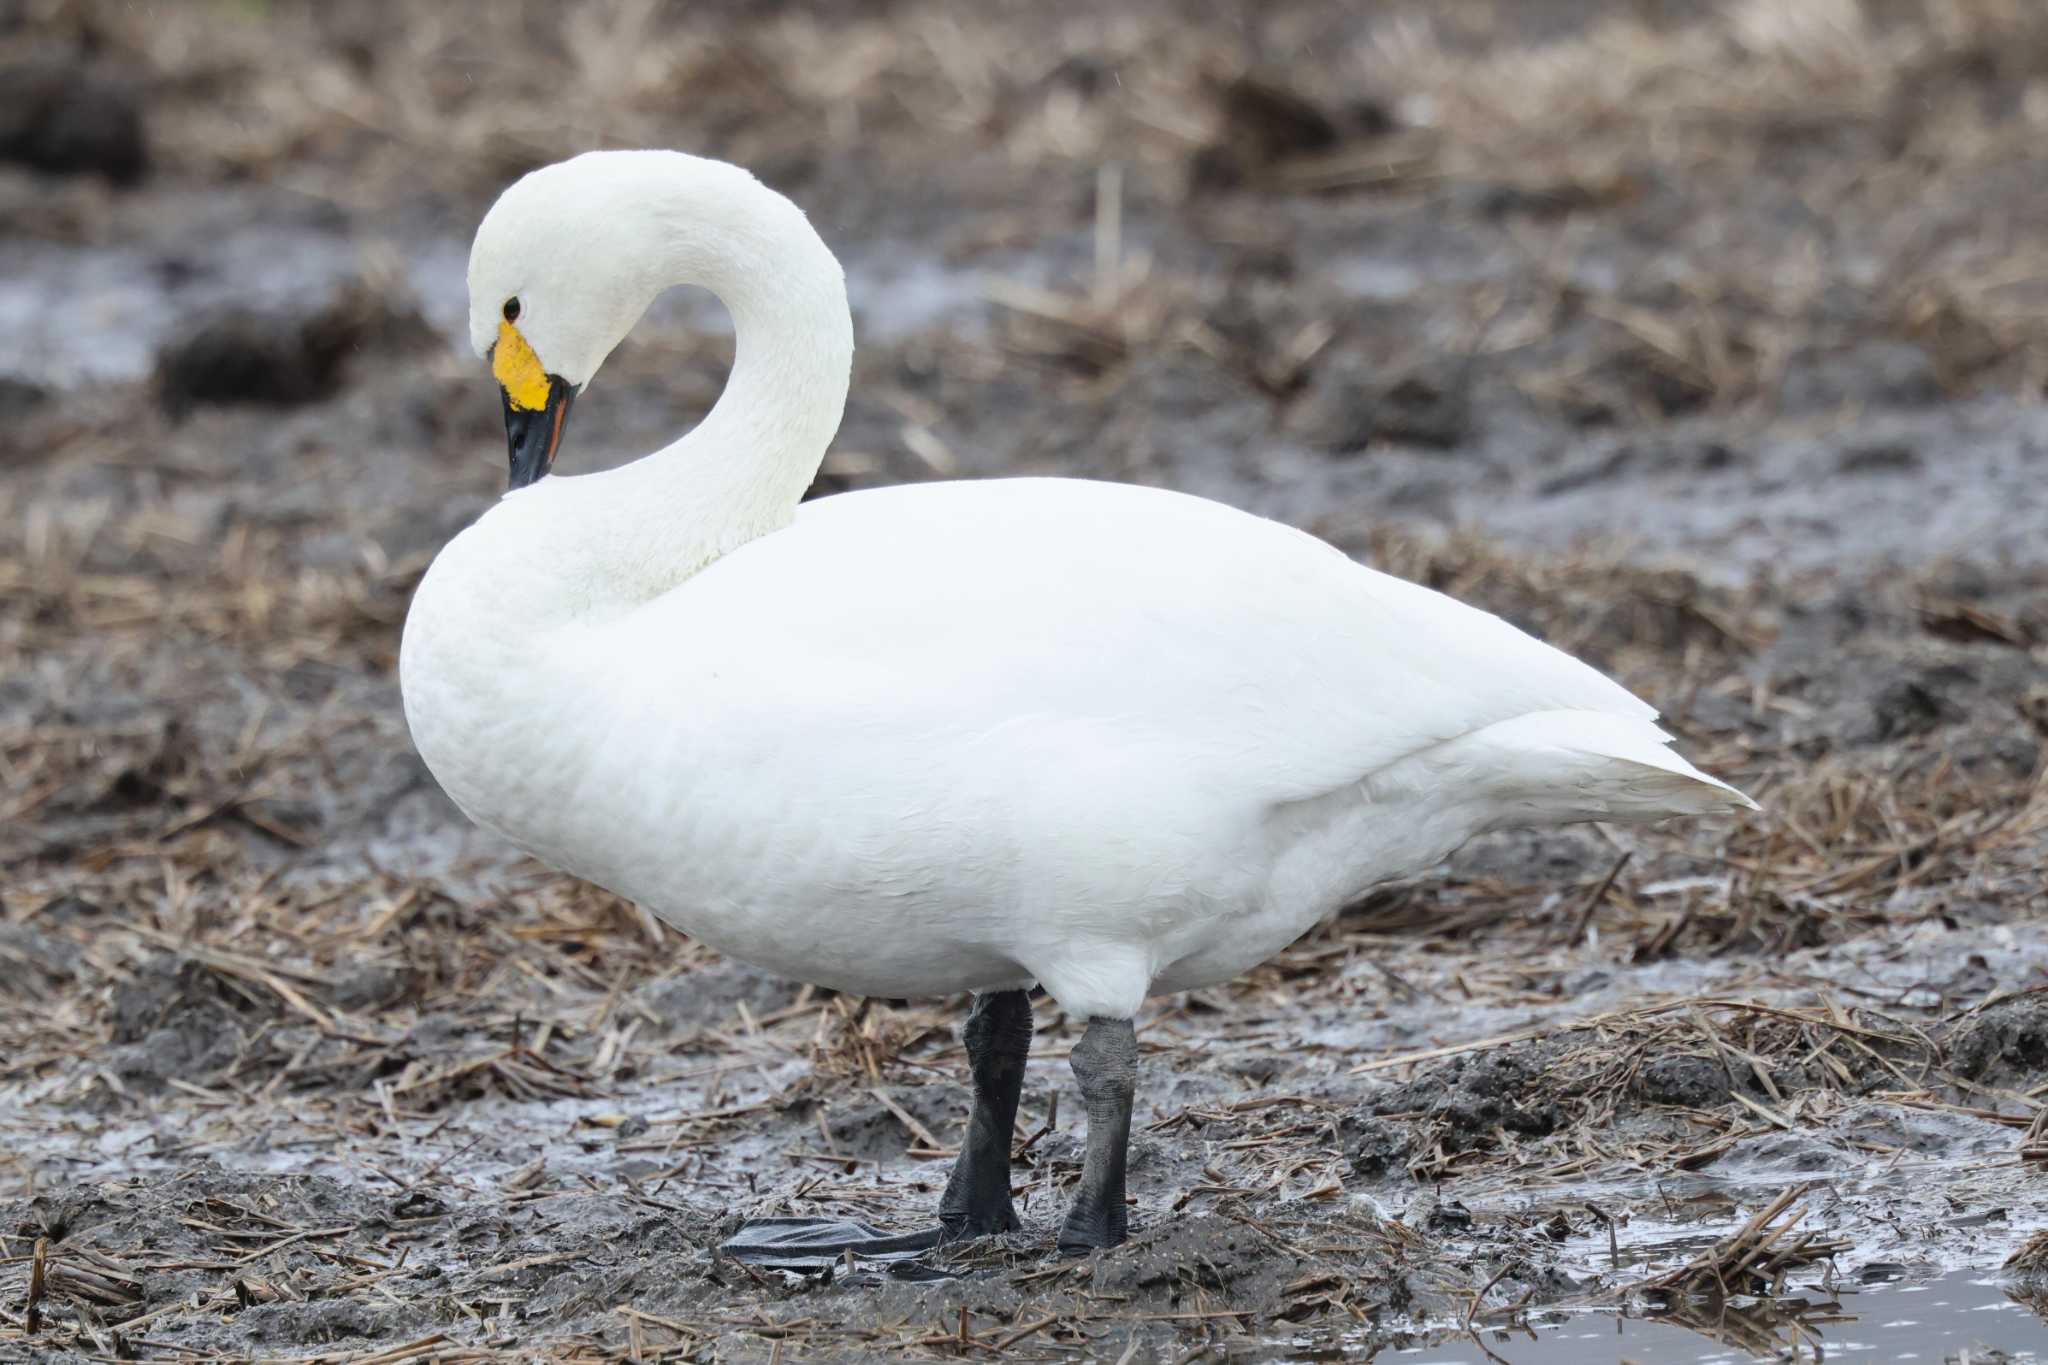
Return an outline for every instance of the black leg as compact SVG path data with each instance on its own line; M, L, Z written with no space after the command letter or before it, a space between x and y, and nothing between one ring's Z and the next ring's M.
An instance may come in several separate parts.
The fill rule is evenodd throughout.
M974 1097L968 1131L940 1204L941 1241L996 1234L1020 1227L1010 1195L1011 1150L1015 1121L1033 1029L1031 1007L1025 990L1011 990L977 996L962 1032L972 1074Z
M1077 1196L1060 1232L1059 1247L1064 1252L1079 1253L1120 1244L1128 1234L1125 1200L1127 1150L1135 1084L1137 1051L1132 1020L1094 1018L1070 1057L1087 1112L1086 1146L1083 1172Z
M1017 990L977 996L963 1030L973 1078L974 1101L968 1134L940 1204L940 1227L893 1235L852 1219L768 1218L748 1221L720 1250L736 1259L790 1270L823 1271L845 1263L849 1254L857 1260L896 1264L896 1274L924 1264L915 1258L944 1241L1005 1231L1019 1226L1010 1197L1010 1156L1012 1136L1032 1030L1031 1008L1025 991Z

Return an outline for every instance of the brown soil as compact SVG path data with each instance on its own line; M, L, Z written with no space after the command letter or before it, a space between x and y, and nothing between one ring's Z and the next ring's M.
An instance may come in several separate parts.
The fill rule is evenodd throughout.
M0 64L38 72L0 112L0 912L0 1360L1146 1358L1517 1349L1498 1333L1543 1305L1650 1304L1754 1354L1836 1334L1859 1282L1997 1268L2033 1234L2047 1136L2048 506L2037 490L2047 431L2047 17L1999 0L1609 5L1577 0L966 12L917 0L830 6L146 6L61 2L0 9ZM829 1210L905 1227L929 1216L965 1114L958 1002L852 1001L765 978L470 830L409 750L392 672L408 592L436 548L497 494L504 461L488 377L459 343L466 235L508 176L587 146L672 145L745 162L803 205L847 262L861 340L853 402L817 491L944 475L1059 473L1169 484L1292 520L1387 568L1500 612L1613 673L1664 710L1687 753L1765 802L1744 821L1642 832L1583 829L1481 840L1432 875L1381 891L1237 984L1147 1008L1130 1245L1071 1263L1049 1245L1080 1158L1078 1104L1056 1104L1077 1030L1044 1003L1019 1135L1022 1234L955 1254L956 1279L767 1276L710 1254L742 1215ZM730 353L715 307L666 298L578 408L571 464L631 459L703 412ZM1766 1305L1698 1310L1697 1294L1749 1289Z

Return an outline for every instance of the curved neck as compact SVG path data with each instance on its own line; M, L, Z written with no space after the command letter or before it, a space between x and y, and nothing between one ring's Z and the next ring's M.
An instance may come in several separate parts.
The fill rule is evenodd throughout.
M651 245L640 271L641 309L663 290L680 283L703 287L721 299L736 326L735 360L722 396L699 425L663 449L618 469L592 475L543 479L531 493L572 502L580 546L595 558L582 567L596 596L638 602L660 594L739 545L789 524L841 420L849 384L854 339L841 266L796 206L735 167L676 156L677 174L636 177L635 211L647 214L640 237Z

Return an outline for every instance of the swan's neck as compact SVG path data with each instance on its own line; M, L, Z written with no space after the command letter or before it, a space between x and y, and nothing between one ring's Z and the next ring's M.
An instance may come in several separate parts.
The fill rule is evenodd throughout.
M555 799L528 799L534 773L573 785L595 708L634 670L633 637L609 631L726 553L788 524L842 416L851 362L851 323L840 267L797 208L735 168L665 153L614 154L612 238L633 244L630 257L604 273L608 291L591 302L623 335L658 293L678 283L706 287L724 302L737 328L735 367L720 400L697 428L661 451L615 470L578 477L550 476L504 498L442 551L414 597L399 661L407 714L418 749L449 794L476 820L564 863L576 843L547 835Z
M698 426L662 450L613 471L577 477L552 476L504 500L507 513L530 499L545 528L522 527L521 559L541 553L558 590L524 598L524 611L538 611L551 596L576 613L641 603L666 592L723 554L789 524L840 422L848 389L853 341L842 268L796 206L736 168L694 161L688 174L638 187L635 210L645 213L646 256L637 278L647 301L674 284L703 286L725 303L736 328L736 351L731 375L717 404Z

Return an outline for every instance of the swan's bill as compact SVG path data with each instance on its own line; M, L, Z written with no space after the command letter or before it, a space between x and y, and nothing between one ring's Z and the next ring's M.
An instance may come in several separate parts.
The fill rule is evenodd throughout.
M559 447L576 391L573 385L560 376L546 376L545 398L537 409L524 406L507 389L503 393L505 418L509 450L509 489L516 490L532 484L548 473Z
M516 298L505 305L505 320L499 324L497 339L489 351L493 374L500 384L505 413L510 455L510 488L515 490L530 485L548 473L560 442L575 394L574 387L558 375L548 373L530 344L514 324L518 302Z

